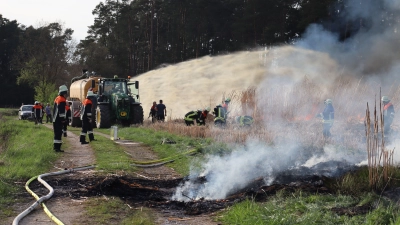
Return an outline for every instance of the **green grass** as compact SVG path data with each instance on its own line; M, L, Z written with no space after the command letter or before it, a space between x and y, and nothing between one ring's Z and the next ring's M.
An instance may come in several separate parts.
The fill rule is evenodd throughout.
M120 145L109 139L99 135L95 135L95 138L97 141L90 142L90 145L94 150L96 161L97 170L103 173L110 173L115 174L113 173L124 174L131 173L138 170L136 167L130 165L131 163L131 158L128 154L124 152L124 148ZM77 128L69 127L68 130L79 136L81 128ZM96 128L95 132L99 130Z
M340 195L322 195L308 194L300 192L294 193L286 193L283 191L274 196L270 197L268 201L264 203L258 203L250 199L248 199L231 207L227 210L219 214L218 220L224 224L230 224L273 225L298 224L300 225L317 224L391 224L398 216L398 209L389 204L381 204L373 211L365 215L348 216L346 215L338 215L330 209L335 208L357 206L378 201L378 196L371 197L371 195L367 195L362 198Z
M149 128L137 127L130 127L126 128L118 128L118 137L122 139L131 140L142 143L146 146L149 146L157 155L159 159L162 159L179 155L173 163L169 163L165 166L172 167L175 171L184 176L189 174L191 166L200 165L203 158L204 154L197 154L196 156L190 155L180 155L183 154L189 150L195 150L199 153L216 154L225 154L230 152L225 144L215 143L210 139L196 139L165 132L155 131ZM110 129L97 129L94 131L110 135ZM177 144L161 144L164 139L168 139L173 141Z
M8 206L14 202L17 197L15 193L24 192L23 188L26 181L30 178L37 175L48 172L53 166L53 162L60 156L53 151L53 131L43 126L35 126L33 122L24 120L22 121L16 120L15 116L11 117L3 115L0 119L0 137L1 141L0 152L0 218L11 215L12 211Z
M133 208L126 203L122 200L118 198L110 197L100 197L96 198L92 198L85 206L89 216L89 220L90 224L110 224L133 225L152 225L156 223L152 222L155 220L154 215L150 209L144 208Z

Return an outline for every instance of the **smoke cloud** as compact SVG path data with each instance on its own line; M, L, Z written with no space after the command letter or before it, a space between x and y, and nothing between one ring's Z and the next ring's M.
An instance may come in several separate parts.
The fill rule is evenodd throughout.
M375 103L379 106L380 88L383 95L388 95L398 112L400 90L398 80L400 69L400 3L396 0L346 0L344 9L340 9L340 18L332 23L310 25L297 44L213 57L205 57L164 67L136 77L141 83L141 100L145 109L149 110L152 102L163 99L171 118L182 118L186 112L195 109L220 104L223 96L235 91L240 91L250 87L257 87L257 105L251 112L261 114L264 122L263 126L274 134L274 146L268 145L258 139L248 140L245 146L236 148L229 156L210 156L204 166L202 172L193 171L190 177L205 176L208 182L200 186L194 179L184 182L173 197L177 200L188 200L186 196L193 198L219 199L225 197L236 190L244 187L253 180L262 176L267 184L273 182L279 174L285 171L293 171L316 174L337 171L345 165L331 167L328 162L343 162L347 165L364 165L367 156L363 140L365 108L368 101L371 110ZM306 154L302 146L317 142L315 137L321 135L322 125L310 122L321 109L325 98L332 98L335 109L335 122L331 130L337 142L346 147L323 145L323 151ZM292 121L305 120L309 120L296 127L292 125ZM399 149L400 144L397 140L389 146ZM393 122L394 128L400 124L397 116ZM400 154L395 153L395 160L400 161ZM393 138L397 138L396 131ZM233 113L243 113L239 111Z

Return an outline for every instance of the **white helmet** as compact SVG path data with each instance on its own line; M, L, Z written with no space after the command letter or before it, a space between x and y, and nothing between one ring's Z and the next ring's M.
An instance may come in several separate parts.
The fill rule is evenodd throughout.
M207 107L203 110L209 112L210 111L210 107Z
M38 100L37 102L36 100L34 104L39 104Z
M87 93L87 97L94 96L96 95L92 92L94 91L88 91Z
M59 94L61 94L63 92L68 92L68 89L66 85L61 85L59 88Z
M326 104L332 104L332 100L331 99L327 99L323 102Z
M391 100L387 97L389 96L382 96L381 101L384 102L388 102Z

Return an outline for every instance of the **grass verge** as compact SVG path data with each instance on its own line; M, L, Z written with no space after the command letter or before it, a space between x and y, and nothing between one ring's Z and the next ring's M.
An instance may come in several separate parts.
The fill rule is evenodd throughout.
M53 163L60 155L53 151L53 132L48 128L38 125L35 126L33 122L24 120L16 120L16 116L10 117L3 114L0 119L0 137L1 141L0 152L0 219L13 214L11 205L18 197L17 193L23 192L24 185L27 180L32 177L49 171L53 167Z

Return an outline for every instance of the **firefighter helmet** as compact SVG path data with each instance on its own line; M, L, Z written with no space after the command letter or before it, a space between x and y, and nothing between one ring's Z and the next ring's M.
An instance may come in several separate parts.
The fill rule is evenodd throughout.
M66 85L61 85L59 88L59 94L61 94L63 92L68 92L68 89Z
M95 96L96 95L92 92L94 91L88 91L87 93L87 97Z
M389 96L382 96L381 101L384 102L388 102L391 100L387 97Z
M210 111L210 107L207 107L203 110L209 112Z
M36 100L34 104L35 104L35 105L40 103L37 101Z
M229 102L228 103L232 100L230 98L226 98L225 101L225 102Z
M331 99L327 99L323 102L326 104L332 104L332 100Z

